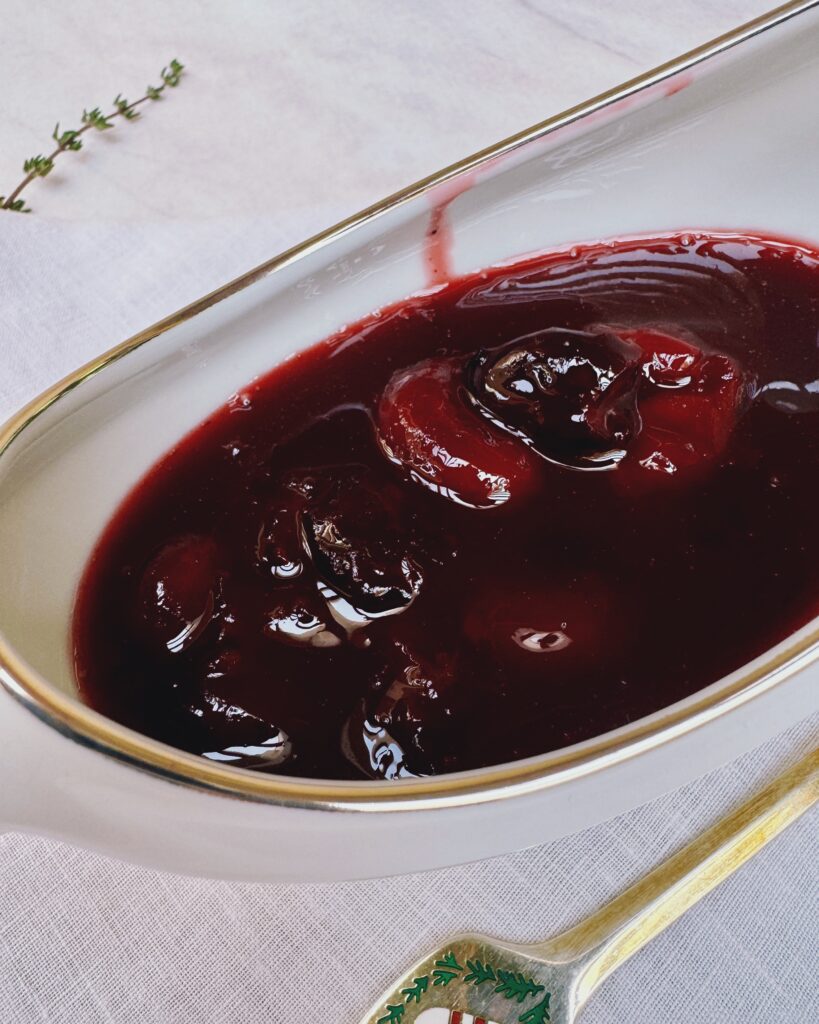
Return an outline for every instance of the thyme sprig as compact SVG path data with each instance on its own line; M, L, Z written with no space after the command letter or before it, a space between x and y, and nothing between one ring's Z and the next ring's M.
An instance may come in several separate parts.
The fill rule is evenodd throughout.
M137 108L146 102L160 100L166 88L175 88L179 83L185 67L175 58L160 73L162 84L158 86L148 85L144 95L131 103L119 93L112 102L113 110L105 115L99 107L83 111L80 128L63 130L56 124L51 137L57 144L55 149L47 155L39 154L25 160L23 164L24 178L8 196L0 196L0 209L26 213L32 212L20 194L35 178L47 176L53 169L56 159L64 152L81 150L83 143L82 136L90 130L105 131L113 128L115 119L135 120L141 115Z

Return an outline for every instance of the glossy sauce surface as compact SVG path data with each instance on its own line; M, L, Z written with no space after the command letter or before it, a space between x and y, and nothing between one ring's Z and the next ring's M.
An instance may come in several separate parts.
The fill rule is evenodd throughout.
M590 245L474 275L386 309L284 364L240 393L171 451L134 490L106 529L79 589L74 626L75 662L81 693L95 708L151 736L222 762L260 770L323 778L393 778L473 768L538 754L605 732L687 696L763 652L819 612L819 533L814 526L819 462L819 257L802 246L751 237L694 234Z

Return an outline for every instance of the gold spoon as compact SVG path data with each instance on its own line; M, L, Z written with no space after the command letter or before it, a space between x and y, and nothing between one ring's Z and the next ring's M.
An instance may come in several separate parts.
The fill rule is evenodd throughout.
M360 1024L560 1024L571 1024L594 990L618 967L745 862L819 800L819 750L814 750L767 788L665 862L593 916L555 938L536 944L510 944L474 934L455 938L419 962L378 1003Z

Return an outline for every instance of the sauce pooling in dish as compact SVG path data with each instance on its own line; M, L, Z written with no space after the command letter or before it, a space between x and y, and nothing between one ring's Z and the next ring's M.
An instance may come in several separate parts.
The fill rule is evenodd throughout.
M468 769L540 754L621 726L697 691L766 650L819 612L819 535L814 522L819 486L819 255L799 246L752 237L693 234L590 245L482 272L384 310L273 370L195 430L154 468L125 501L99 543L79 589L74 626L77 677L84 698L102 712L150 736L225 764L307 777L392 779Z

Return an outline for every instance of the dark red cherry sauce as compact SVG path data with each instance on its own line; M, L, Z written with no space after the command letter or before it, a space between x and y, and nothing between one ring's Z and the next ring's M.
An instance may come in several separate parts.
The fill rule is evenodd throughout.
M287 362L237 395L170 452L130 494L100 541L79 589L74 626L76 669L82 694L95 708L143 733L226 764L310 777L388 779L468 769L535 755L599 734L682 699L761 653L819 612L819 255L806 247L748 236L691 234L588 245L475 274L379 312Z

